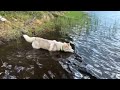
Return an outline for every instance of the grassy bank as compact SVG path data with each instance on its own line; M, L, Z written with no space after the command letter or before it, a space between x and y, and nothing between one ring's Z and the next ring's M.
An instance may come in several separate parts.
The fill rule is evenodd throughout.
M32 33L40 34L44 32L45 34L47 30L48 31L54 30L59 31L63 31L68 32L68 28L75 25L75 24L79 24L84 25L85 19L87 19L87 15L82 12L72 11L70 11L66 12L68 11L63 12L57 11L0 11L0 15L8 20L6 22L2 22L1 20L0 25L0 39L3 39L9 41L14 39L18 39L22 34L21 35L21 31L23 31L30 35L34 34Z
M70 32L72 32L71 29L71 27L74 27L76 25L80 25L81 27L81 28L85 26L85 23L89 23L90 20L89 19L87 14L79 11L67 11L69 12L65 12L63 16L59 16L49 22L48 22L41 27L41 31L43 31L43 32L47 30L48 31L56 31L63 34L62 35L66 34L65 35Z

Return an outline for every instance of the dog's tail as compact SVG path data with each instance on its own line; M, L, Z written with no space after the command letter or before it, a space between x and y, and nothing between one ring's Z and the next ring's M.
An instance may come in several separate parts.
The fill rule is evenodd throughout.
M23 34L24 39L28 42L31 43L35 40L35 37L31 37L27 36L29 35Z

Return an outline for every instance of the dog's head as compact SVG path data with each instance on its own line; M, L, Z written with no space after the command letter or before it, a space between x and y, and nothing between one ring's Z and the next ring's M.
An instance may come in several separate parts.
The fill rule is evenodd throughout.
M65 43L64 41L63 46L63 50L66 52L72 52L73 54L74 51L71 46L70 43Z

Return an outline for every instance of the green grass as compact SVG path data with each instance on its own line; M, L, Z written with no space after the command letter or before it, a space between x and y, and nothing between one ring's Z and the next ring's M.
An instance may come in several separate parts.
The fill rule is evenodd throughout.
M5 25L9 27L5 29L7 30L0 30L5 32L4 33L3 35L1 31L0 34L0 38L2 34L2 36L3 38L12 40L13 39L17 39L19 38L21 34L20 35L20 30L24 29L27 33L27 34L32 35L32 31L34 30L37 34L47 33L47 31L56 31L65 33L69 32L71 27L73 27L77 24L82 25L86 25L83 23L88 20L88 16L84 13L79 11L69 11L61 12L57 11L53 12L49 11L0 11L0 15L4 17L9 21L10 21L10 24L7 24ZM40 21L42 20L44 15L46 16L53 17L55 18L49 21L43 22L43 24L42 25L36 24L36 21L31 24L24 25L25 23L31 21L35 16L35 20L39 20ZM0 27L1 27L5 26L3 24L5 23L0 23ZM55 16L57 15L58 17ZM64 16L63 14L64 12Z
M46 30L47 28L52 29L53 29L60 32L65 33L70 32L70 28L75 26L76 24L82 26L84 26L86 21L87 23L89 20L87 14L84 13L79 11L69 11L65 13L64 16L60 16L53 20L52 21L51 23L47 23L45 26Z
M33 21L31 25L29 22L32 21L35 17L35 20L39 20L40 21L42 19L43 15L47 15L49 14L48 11L0 11L0 15L5 18L10 22L8 23L0 23L0 27L2 28L0 31L1 31L0 33L0 37L2 37L2 38L10 40L11 39L18 39L20 37L20 33L23 28L28 34L29 34L33 33L31 32L33 29L34 27L35 31L37 28L37 30L41 27L38 23L38 25L34 23L36 23L36 21ZM26 26L25 23L28 23ZM5 25L5 29L4 27Z
M71 11L66 13L65 12L65 16L70 17L68 18L80 19L81 19L82 16L85 15L85 14L79 11Z

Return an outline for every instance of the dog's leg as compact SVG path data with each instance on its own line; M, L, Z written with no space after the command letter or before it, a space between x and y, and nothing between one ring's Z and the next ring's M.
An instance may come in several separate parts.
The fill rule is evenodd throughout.
M50 45L49 51L55 51L53 50L54 46L54 43L55 45L56 40L53 40L53 44L52 42Z
M49 51L52 51L54 44L55 43L51 43L50 46Z
M38 41L33 41L32 43L32 47L35 49L40 49L40 47Z

